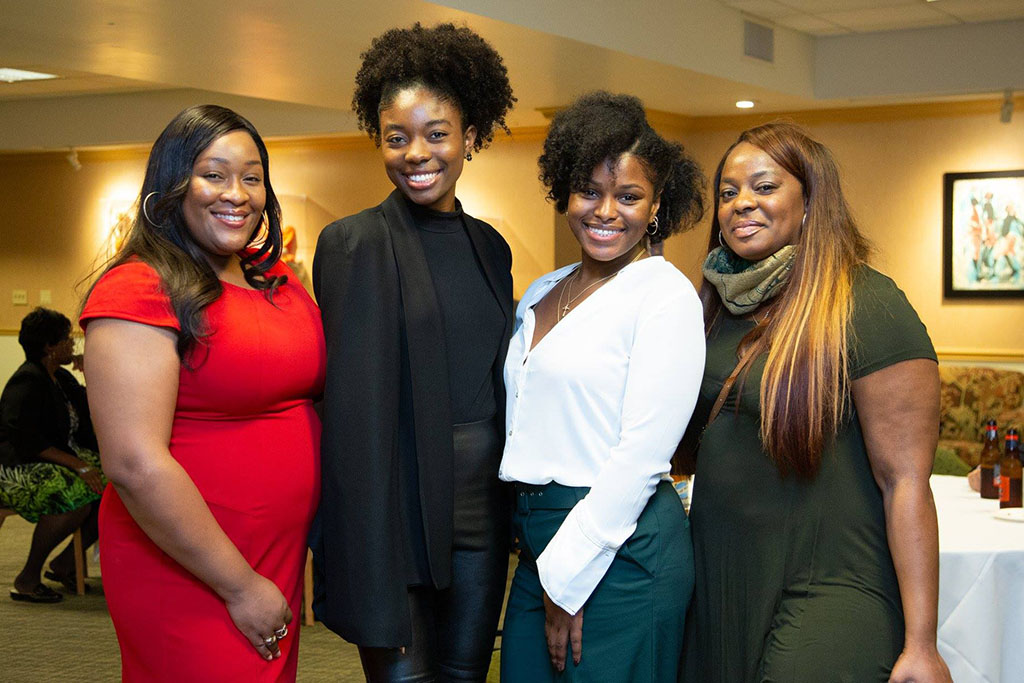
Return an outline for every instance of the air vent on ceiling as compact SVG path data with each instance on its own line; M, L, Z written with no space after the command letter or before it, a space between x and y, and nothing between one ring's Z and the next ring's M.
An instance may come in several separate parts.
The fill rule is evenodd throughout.
M772 28L746 20L744 20L744 55L769 62L773 62L774 56L774 33Z

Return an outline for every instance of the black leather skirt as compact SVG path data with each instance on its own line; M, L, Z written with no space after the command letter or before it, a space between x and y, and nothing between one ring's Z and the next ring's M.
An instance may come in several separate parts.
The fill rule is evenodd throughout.
M454 546L458 549L484 549L500 543L507 532L508 516L508 486L497 478L503 447L500 428L495 417L484 420L453 426L454 457Z

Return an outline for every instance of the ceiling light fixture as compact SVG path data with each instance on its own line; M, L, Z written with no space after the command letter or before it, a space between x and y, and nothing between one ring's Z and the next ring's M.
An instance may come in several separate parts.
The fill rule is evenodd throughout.
M1014 110L1013 89L1007 88L1004 92L1004 98L1000 110L1000 122L1006 124L1010 124Z
M740 100L735 103L735 107L742 109L750 109L755 106L755 102L750 100Z
M22 70L10 68L0 68L0 81L10 83L24 81L53 79L58 77L57 75L45 73Z

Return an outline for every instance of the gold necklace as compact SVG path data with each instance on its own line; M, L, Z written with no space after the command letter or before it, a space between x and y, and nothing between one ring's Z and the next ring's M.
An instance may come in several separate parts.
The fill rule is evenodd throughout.
M559 311L558 320L563 319L567 315L573 304L576 301L588 290L599 284L617 276L622 269L639 259L645 253L641 249L636 256L613 273L594 281L582 289L577 295L573 296L571 290L573 280L578 279L582 269L582 265L567 279L560 292L558 303ZM568 289L568 299L563 307L562 300Z

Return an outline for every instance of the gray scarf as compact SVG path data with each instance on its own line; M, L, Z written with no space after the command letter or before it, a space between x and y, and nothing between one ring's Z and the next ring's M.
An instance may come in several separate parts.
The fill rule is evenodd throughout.
M756 262L748 261L721 247L713 249L706 258L702 267L703 276L717 289L724 306L734 315L744 315L756 309L765 301L777 295L786 283L798 248L794 245L787 245L768 257Z

